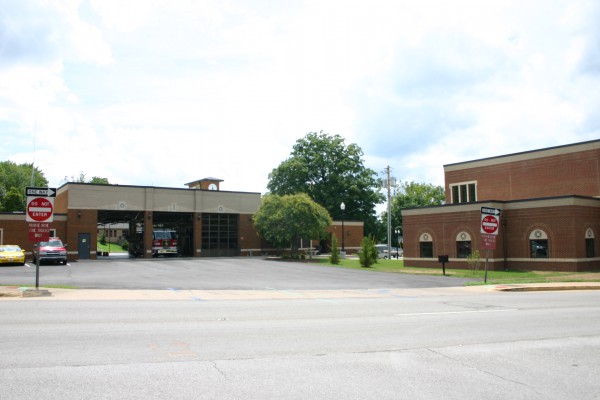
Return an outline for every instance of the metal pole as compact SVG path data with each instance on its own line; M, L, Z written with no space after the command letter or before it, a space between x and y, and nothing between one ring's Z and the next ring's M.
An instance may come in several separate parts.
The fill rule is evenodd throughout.
M344 226L345 214L345 210L342 210L342 252L345 252L345 230Z
M387 175L387 195L388 199L387 208L387 232L388 256L391 260L391 202L390 179L390 166L388 165L386 169Z
M489 251L489 247L486 251L486 257L485 268L484 283L487 283L488 271L488 267Z
M39 245L39 241L38 243L38 255L36 259L36 290L39 290L39 278L40 260L40 256Z

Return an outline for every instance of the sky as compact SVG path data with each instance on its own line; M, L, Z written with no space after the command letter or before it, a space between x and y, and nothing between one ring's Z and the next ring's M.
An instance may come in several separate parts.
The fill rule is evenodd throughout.
M452 163L591 140L600 139L600 2L593 0L471 0L375 0L365 1L341 0L0 0L0 160L34 164L43 171L52 188L81 176L106 178L113 184L184 188L186 183L208 177L222 178L221 190L266 193L269 173L290 156L294 143L311 131L339 135L362 148L364 164L383 177L387 165L397 180L444 185L443 165Z

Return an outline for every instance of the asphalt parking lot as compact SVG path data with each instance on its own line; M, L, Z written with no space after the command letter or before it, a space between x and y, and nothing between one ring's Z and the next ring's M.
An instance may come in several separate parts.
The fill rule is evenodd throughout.
M83 289L142 289L165 290L195 289L200 290L331 290L387 288L429 288L463 286L469 279L440 276L423 276L377 272L366 269L362 270L353 270L302 262L279 261L256 258L215 258L130 260L123 259L92 260L73 262L66 265L41 265L40 270L39 286L61 285ZM24 266L6 266L0 268L0 285L35 285L36 268L34 264L29 263Z

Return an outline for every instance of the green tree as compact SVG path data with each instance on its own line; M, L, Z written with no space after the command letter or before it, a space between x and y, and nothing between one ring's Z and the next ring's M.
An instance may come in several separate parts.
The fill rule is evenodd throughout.
M41 170L29 163L17 164L11 161L4 161L0 163L0 211L8 212L19 211L25 211L26 198L25 193L25 188L32 185L32 174L33 176L33 186L40 187L48 187L48 182Z
M279 248L290 247L293 255L297 252L300 238L319 239L326 237L326 229L333 223L327 210L312 200L305 194L286 195L282 196L271 194L267 194L262 198L259 210L254 214L253 219L259 235Z
M304 138L297 140L289 157L270 173L267 187L271 193L279 195L287 195L299 193L305 193L316 202L321 205L336 219L356 220L365 222L365 232L368 236L375 228L377 220L375 207L384 200L384 196L379 192L379 183L376 172L365 167L362 159L363 153L360 147L355 144L346 145L345 140L338 135L330 135L322 132L309 132ZM339 206L343 201L347 207L343 216Z
M86 175L85 173L81 171L78 177L72 176L69 178L65 177L65 180L69 179L71 181L69 182L82 183L103 184L110 184L107 178L105 178L94 176L91 179L87 180Z
M441 186L436 186L432 184L411 182L404 182L399 185L395 194L392 198L391 210L392 242L397 245L397 235L394 234L394 230L398 228L402 229L402 219L401 210L409 208L432 206L436 206L444 204L445 198L444 188ZM382 213L382 221L387 221L387 212Z
M90 179L89 183L96 184L110 184L107 178L103 178L95 176Z

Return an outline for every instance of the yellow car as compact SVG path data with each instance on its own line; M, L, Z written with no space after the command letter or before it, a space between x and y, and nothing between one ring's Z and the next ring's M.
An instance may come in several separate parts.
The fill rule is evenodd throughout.
M25 250L21 249L18 245L0 245L0 264L14 264L25 265Z

